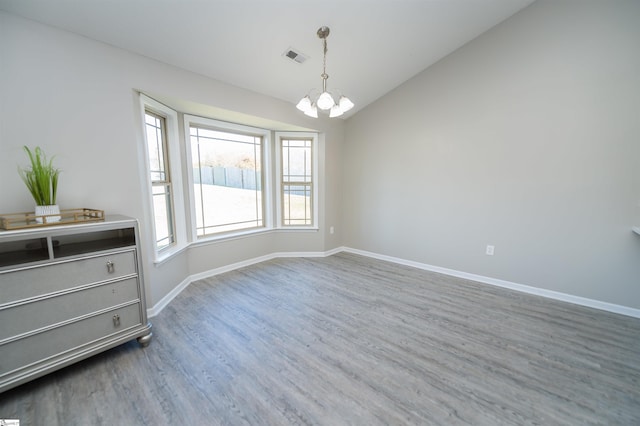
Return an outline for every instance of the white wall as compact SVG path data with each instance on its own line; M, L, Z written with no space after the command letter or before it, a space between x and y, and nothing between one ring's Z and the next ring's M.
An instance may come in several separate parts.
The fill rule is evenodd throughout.
M340 246L339 235L329 235L325 219L340 228L339 154L343 138L344 121L314 120L301 115L291 104L234 87L81 37L0 12L0 213L32 211L33 203L17 172L18 165L27 165L22 146L41 146L47 154L56 155L56 163L62 170L58 199L61 208L89 207L105 210L107 214L124 214L140 219L144 238L149 235L150 222L145 213L139 167L140 129L137 90L229 110L324 132L324 144L320 159L320 232L281 235L277 233L194 248L158 267L152 265L149 255L151 244L146 239L144 264L149 308L189 275L276 251L324 251ZM335 157L325 165L325 156Z
M344 245L362 250L634 308L640 308L640 238L631 232L632 225L640 225L640 1L544 1L540 0L421 73L347 121L344 157ZM485 246L495 244L495 256L485 256Z

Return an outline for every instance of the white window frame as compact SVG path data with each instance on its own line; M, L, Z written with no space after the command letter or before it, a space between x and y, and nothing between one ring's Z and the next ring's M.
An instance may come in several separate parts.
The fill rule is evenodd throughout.
M273 230L273 219L272 190L273 186L272 177L271 133L269 130L192 115L184 114L185 160L189 166L186 173L188 182L189 206L191 229L191 242L197 243L231 238L239 236L262 233ZM263 227L226 232L201 236L197 236L197 225L196 210L194 205L195 199L193 174L190 166L192 157L190 137L190 128L192 124L217 129L222 131L254 134L262 137L262 177Z
M154 255L153 259L154 263L161 263L186 248L189 243L187 236L185 207L181 163L182 156L180 152L178 113L165 105L141 93L140 98L140 110L143 133L144 179L142 180L147 199L145 215L149 219L151 234L149 238ZM152 184L150 178L150 164L145 127L145 114L147 110L164 118L167 155L168 171L171 178L170 185L170 193L173 199L173 214L175 243L158 250L156 243L157 239L156 235L153 203Z
M283 230L318 230L319 194L318 182L319 148L319 140L318 133L308 132L275 132L276 170L276 180L277 184L276 193L276 203L277 207L276 218L276 228ZM283 225L284 212L282 211L283 207L282 162L282 139L312 139L312 145L312 221L312 225Z

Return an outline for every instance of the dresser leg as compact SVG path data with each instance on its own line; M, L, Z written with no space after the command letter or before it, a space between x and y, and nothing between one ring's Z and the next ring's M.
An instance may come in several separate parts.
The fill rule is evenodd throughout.
M151 323L148 323L148 334L138 337L137 340L141 347L146 347L150 344L153 334L151 331L151 327L152 327Z

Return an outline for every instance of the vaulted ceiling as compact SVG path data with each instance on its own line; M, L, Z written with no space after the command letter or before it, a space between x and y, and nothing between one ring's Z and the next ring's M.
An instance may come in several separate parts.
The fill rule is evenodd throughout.
M344 117L351 115L450 53L530 4L532 0L179 0L0 0L0 10L50 25L234 85L290 102L294 104L312 88L321 89L322 57L322 41L315 35L318 28L325 25L330 27L327 58L328 88L338 89L353 100L357 106ZM309 58L305 63L299 64L285 57L284 53L292 48Z

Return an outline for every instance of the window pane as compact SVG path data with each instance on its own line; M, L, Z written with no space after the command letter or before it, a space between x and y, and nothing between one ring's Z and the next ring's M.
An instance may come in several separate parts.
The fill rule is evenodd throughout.
M152 205L156 237L156 249L160 250L175 243L173 211L173 197L170 190L171 184L169 180L168 165L165 126L165 119L146 110L145 115L145 127L149 164L149 176L152 187Z
M313 183L312 156L312 139L298 140L281 139L282 177L282 218L284 226L307 226L313 224L312 209Z
M149 166L152 182L159 181L166 181L164 150L164 142L163 137L164 125L163 118L152 115L148 111L145 115L147 143L148 147L149 162Z
M262 176L262 137L207 129L191 126L190 130L196 218L197 235L202 236L217 233L264 226L263 221Z
M219 130L205 128L199 127L191 127L190 132L190 136L196 136L200 138L216 140L225 140L233 142L242 142L252 144L254 143L255 136L238 133L232 133Z
M175 241L171 226L173 222L171 215L172 211L171 206L171 196L169 186L165 184L153 186L153 207L155 220L156 242L157 249L161 249L170 245Z
M283 199L284 203L283 210L284 225L292 225L296 226L305 225L312 225L311 218L311 185L283 185Z
M311 155L311 146L309 141L285 140L283 143L283 182L309 182L312 180Z

